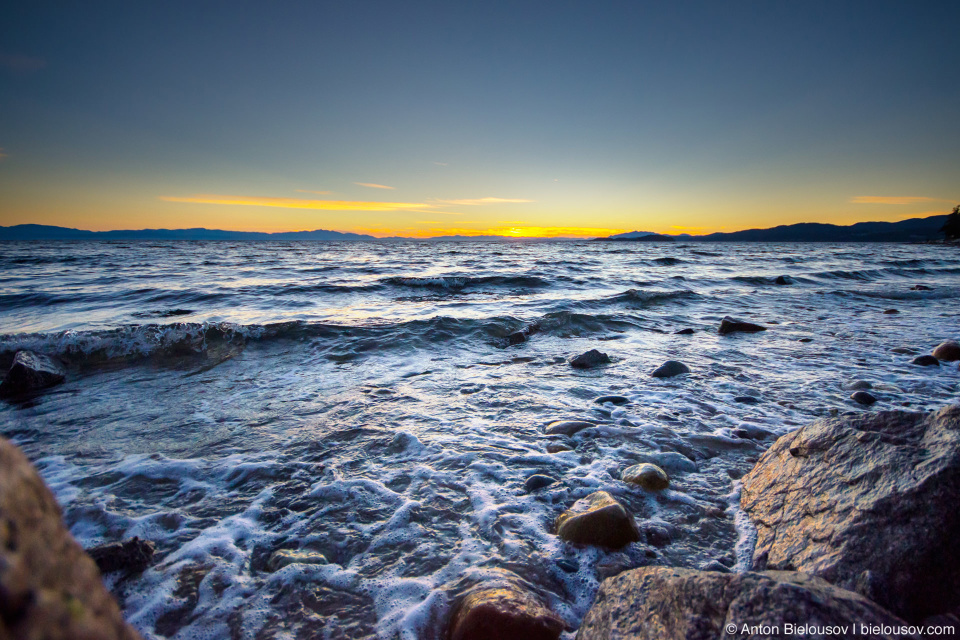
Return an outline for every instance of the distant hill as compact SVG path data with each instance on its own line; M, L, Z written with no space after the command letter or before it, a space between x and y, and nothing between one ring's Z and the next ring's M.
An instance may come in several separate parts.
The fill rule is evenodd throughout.
M26 224L8 227L0 227L0 241L72 240L196 240L247 241L343 241L376 240L374 236L323 230L271 233L213 230L202 228L169 230L165 229L122 230L97 232L43 225Z
M896 222L864 222L846 226L816 223L801 223L790 225L784 225L766 229L754 229L724 233L716 233L700 236L676 236L675 239L698 242L905 242L941 239L943 235L940 231L948 216L944 214L925 218L914 218ZM627 233L607 238L598 238L598 240L620 240Z
M634 231L630 232L617 234L609 236L609 239L629 239L646 236L653 235L659 235L654 232L648 231Z
M676 238L666 235L650 233L643 235L620 234L616 236L612 236L604 238L595 238L594 241L623 242L675 242Z

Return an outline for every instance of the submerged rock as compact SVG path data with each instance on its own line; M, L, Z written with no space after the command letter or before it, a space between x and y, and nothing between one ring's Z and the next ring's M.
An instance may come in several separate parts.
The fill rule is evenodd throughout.
M64 526L56 500L36 471L19 449L0 437L0 638L38 638L52 639L83 638L135 640L140 638L139 634L123 620L118 606L101 581L97 566L76 542Z
M793 284L793 280L783 275L779 275L775 280L775 284L780 285L789 285Z
M735 396L733 400L738 403L744 404L755 405L761 402L759 399L753 396L744 395L742 396Z
M931 355L939 361L951 362L960 360L960 343L952 340L948 340L943 342L934 349Z
M774 571L740 574L724 572L654 566L630 570L604 581L576 636L577 640L715 640L719 638L786 638L795 636L824 637L816 634L784 632L786 622L794 625L839 626L855 629L860 625L906 626L905 622L860 595L834 586L823 580L803 573ZM743 631L745 627L778 627L778 634ZM855 637L857 633L849 630L845 637Z
M871 382L864 380L853 380L843 385L843 389L848 391L865 390L870 390L873 386Z
M105 574L120 571L132 573L138 573L143 571L151 564L155 550L154 542L147 540L143 540L137 537L122 542L118 542L102 545L88 549L87 552L97 565L101 573Z
M571 543L592 545L615 549L640 540L640 532L633 517L626 508L605 491L598 491L577 501L566 511L558 517L555 526L556 533L562 539Z
M540 474L535 474L527 478L524 485L525 490L528 494L556 483L556 479L546 475Z
M911 290L918 291L928 291L932 290L932 287L920 284L918 284L911 287Z
M643 463L626 468L621 475L621 479L626 482L638 485L650 491L661 491L669 487L670 482L669 477L665 471L656 465L648 463Z
M62 383L65 379L65 374L62 368L50 357L28 351L18 351L15 356L11 367L0 384L0 397L14 397L33 393Z
M690 369L682 362L670 360L664 363L650 374L652 375L650 376L660 378L671 377L687 373L690 373Z
M573 451L574 449L566 444L558 443L552 443L547 445L546 449L548 453L553 454L558 453L562 453L568 451Z
M911 361L912 364L920 366L939 366L939 360L935 357L931 355L922 355L915 358Z
M300 550L280 549L271 554L266 564L267 571L274 572L284 567L293 564L302 564L323 565L328 563L326 557L320 553L307 550Z
M544 433L550 435L555 435L557 434L570 436L584 429L596 426L595 423L583 421L553 421L544 429Z
M494 585L476 587L463 596L455 608L449 624L447 638L451 640L488 640L492 639L513 640L556 640L565 627L562 619L543 605L535 595L518 584L507 582L498 582Z
M596 367L605 364L609 364L611 361L608 355L595 349L593 349L571 359L570 364L575 368L583 368L583 369Z
M608 402L617 405L621 405L629 403L631 401L629 399L623 396L615 395L608 395L599 397L594 400L595 403L602 404Z
M960 499L960 406L951 406L930 414L890 411L817 421L778 439L742 480L741 506L757 528L758 535L753 560L754 569L794 569L818 575L841 587L854 590L911 621L960 608L960 510L955 508Z
M893 353L904 355L913 355L917 353L917 351L911 348L905 347L894 347L889 350Z
M685 329L681 329L674 332L676 335L691 335L695 333L694 329L690 328L683 328Z
M878 400L873 395L865 391L857 391L851 394L850 398L859 404L864 405L870 405L874 404Z
M900 313L898 309L892 308L891 309L887 309L883 311L884 314L889 315L898 314Z
M752 323L735 319L729 316L725 316L721 321L718 331L718 334L725 335L737 332L746 332L751 333L755 332L766 331L765 327Z

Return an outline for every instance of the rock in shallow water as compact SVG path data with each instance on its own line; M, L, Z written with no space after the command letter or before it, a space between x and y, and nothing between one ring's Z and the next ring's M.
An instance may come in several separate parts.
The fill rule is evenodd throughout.
M930 414L893 411L824 420L806 426L777 440L742 480L741 506L759 531L753 559L754 569L794 569L822 576L837 585L863 594L896 614L913 621L960 608L960 510L955 508L960 498L960 406L951 406Z
M12 365L0 385L0 397L11 398L36 392L62 383L65 379L64 371L54 360L46 356L28 351L20 351L15 355Z
M608 355L595 349L593 349L571 359L570 364L575 368L593 368L605 364L609 364L611 361Z
M873 404L878 400L873 395L865 391L856 391L855 393L851 394L850 398L859 404L868 406Z
M651 373L652 377L662 378L671 377L683 374L690 373L690 369L682 362L670 360L672 361L667 361Z
M583 421L556 421L551 423L545 428L544 433L549 435L553 435L557 434L570 436L584 429L596 426L594 423Z
M577 501L556 520L555 529L558 537L571 543L592 545L615 549L640 540L640 532L632 515L607 492L598 491Z
M690 328L683 328L685 329L681 329L674 332L676 335L691 335L695 333L694 329Z
M307 550L301 550L281 549L272 553L267 562L266 567L268 571L275 572L284 567L293 564L323 565L328 563L326 557L320 553Z
M670 482L669 477L664 470L654 464L646 463L630 466L621 473L621 479L626 482L638 485L650 491L661 491L668 488Z
M546 475L540 474L535 474L527 478L524 487L526 492L530 493L546 487L556 483L556 479Z
M939 366L939 360L935 357L931 355L922 355L915 358L911 361L912 364L920 366Z
M135 537L130 540L102 545L88 549L87 552L97 565L101 573L105 574L117 571L124 571L134 573L141 572L147 568L152 562L155 549L154 542Z
M756 324L735 319L729 316L725 316L721 321L718 331L719 334L724 335L737 332L746 332L751 333L765 331L767 328Z
M780 274L775 280L775 284L780 285L789 285L793 284L793 280L785 276Z
M772 571L758 573L736 574L667 567L644 567L625 572L604 581L576 636L577 640L715 640L719 638L759 638L824 637L816 634L784 633L784 624L828 626L880 625L906 626L905 622L860 595L836 587L821 579L803 573ZM780 631L775 634L744 631L744 627L777 627ZM849 631L842 637L857 637L857 632Z
M505 582L490 586L479 586L467 593L456 606L451 619L447 637L451 640L556 640L565 627L561 618L545 607L536 596L517 584Z
M623 396L615 395L608 395L599 397L594 400L595 403L602 404L608 402L617 405L623 405L628 403L631 401L629 399Z
M949 340L943 342L934 349L931 355L940 361L951 362L960 360L960 344L953 340Z
M51 639L84 638L135 640L140 637L134 629L124 622L117 604L102 583L96 564L74 540L62 522L60 510L52 494L24 455L12 444L0 437L0 609L0 638L38 638Z

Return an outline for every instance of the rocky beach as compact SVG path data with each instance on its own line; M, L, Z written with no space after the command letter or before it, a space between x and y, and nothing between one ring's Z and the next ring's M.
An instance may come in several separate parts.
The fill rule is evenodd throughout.
M794 637L800 624L811 638L858 624L857 637L909 637L952 626L960 633L954 503L960 484L957 317L960 263L953 247L929 245L811 245L411 243L402 256L386 245L269 245L76 243L41 245L0 245L5 307L0 313L1 433L26 454L5 443L8 477L0 488L5 517L4 624L13 636L51 619L84 626L93 637L527 638L651 638ZM117 276L110 264L130 264Z

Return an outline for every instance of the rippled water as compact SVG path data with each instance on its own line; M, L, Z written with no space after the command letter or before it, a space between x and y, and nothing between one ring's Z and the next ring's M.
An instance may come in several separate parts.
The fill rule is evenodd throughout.
M957 366L917 367L896 346L927 353L944 338L959 338L960 257L955 248L931 245L500 243L243 244L237 243L0 243L0 365L24 347L59 356L69 365L68 382L29 403L0 405L1 432L23 447L55 491L73 534L86 546L137 536L157 541L159 561L139 577L108 579L131 622L149 638L437 638L453 597L467 586L505 569L520 575L568 622L571 638L605 574L646 563L698 567L715 560L732 567L747 550L736 527L736 480L777 435L830 412L862 411L842 385L858 378L871 381L879 401L872 409L933 408L958 399ZM636 514L645 539L618 552L570 546L552 536L551 523L570 503L600 488L613 494ZM622 468L653 455L672 473L672 489L655 496L618 480ZM271 574L265 560L281 547L323 553L329 565L293 564ZM770 326L764 334L719 336L715 327L729 314ZM566 360L593 347L610 354L613 364L596 370L574 370ZM571 438L543 435L547 422L567 418L597 422ZM684 361L693 374L656 380L649 373L668 358ZM524 480L537 472L561 481L534 494L524 493ZM622 407L593 401L611 392L631 399ZM508 334L532 327L530 340L510 346ZM560 442L573 450L549 455L546 446ZM790 276L791 286L774 285L777 275Z

